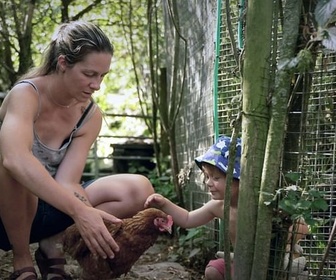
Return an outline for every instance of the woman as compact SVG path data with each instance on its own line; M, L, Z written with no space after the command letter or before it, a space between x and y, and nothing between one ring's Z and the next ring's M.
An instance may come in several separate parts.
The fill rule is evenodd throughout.
M145 199L154 191L148 179L140 175L120 174L101 178L82 187L80 181L89 149L99 134L103 116L92 99L93 93L99 89L104 76L109 72L113 49L109 40L99 27L85 21L76 21L61 25L50 43L42 65L29 71L13 88L6 97L0 109L0 182L0 248L4 250L13 250L13 272L9 279L28 280L37 279L28 245L33 242L39 242L39 248L34 254L43 279L69 279L64 270L64 257L57 244L63 230L74 222L92 252L104 258L112 258L118 247L104 225L103 219L118 223L119 219L131 216L143 208Z

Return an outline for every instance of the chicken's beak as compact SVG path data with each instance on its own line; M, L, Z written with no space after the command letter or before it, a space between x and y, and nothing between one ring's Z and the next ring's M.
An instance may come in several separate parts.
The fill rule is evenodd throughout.
M169 231L169 234L173 234L172 233L173 220L171 215L168 215L167 217L168 221L166 225L165 224L165 229L168 233Z
M163 228L170 234L172 234L172 227L169 225L168 225Z

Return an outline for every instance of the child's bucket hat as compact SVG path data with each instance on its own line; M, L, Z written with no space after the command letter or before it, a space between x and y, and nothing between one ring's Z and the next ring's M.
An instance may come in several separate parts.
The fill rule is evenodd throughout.
M226 174L228 169L229 159L229 151L231 142L231 138L227 136L220 136L214 145L210 147L208 151L203 155L196 158L195 161L198 167L202 169L202 162L207 163L215 166ZM234 163L233 178L240 180L240 170L241 148L241 139L237 137L236 149L236 153Z

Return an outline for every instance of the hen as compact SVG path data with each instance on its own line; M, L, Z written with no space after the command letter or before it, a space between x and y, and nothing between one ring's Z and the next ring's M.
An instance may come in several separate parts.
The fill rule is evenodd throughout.
M171 233L173 221L171 216L158 209L150 208L139 212L131 218L123 219L123 223L119 224L114 224L108 221L105 222L107 228L118 245L120 249L115 255L114 259L104 259L91 253L87 247L75 225L70 226L64 233L63 242L63 250L78 262L82 270L82 274L80 279L86 280L101 279L99 280L109 279L113 279L128 273L133 265L145 251L155 243L160 233L165 232Z

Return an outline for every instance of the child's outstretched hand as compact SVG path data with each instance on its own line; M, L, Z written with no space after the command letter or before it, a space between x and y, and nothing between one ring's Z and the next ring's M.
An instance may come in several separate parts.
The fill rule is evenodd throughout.
M161 209L165 204L165 200L167 200L161 195L156 193L151 195L147 198L147 199L144 205L145 209L146 208L152 207Z

